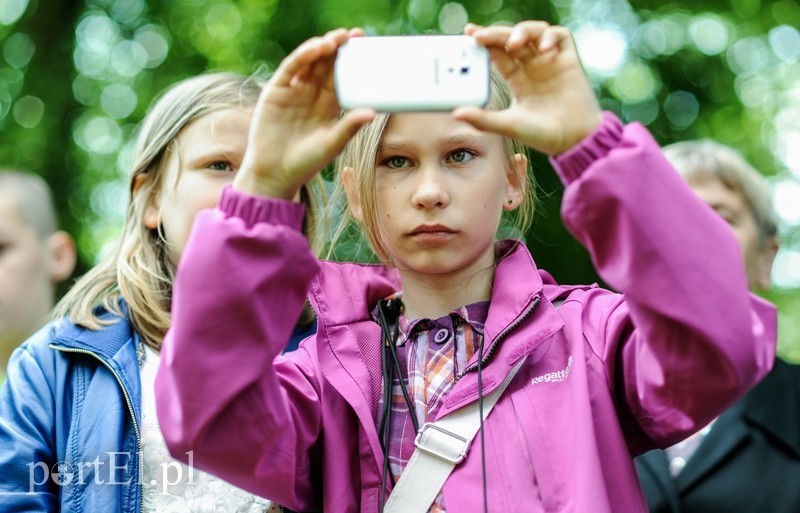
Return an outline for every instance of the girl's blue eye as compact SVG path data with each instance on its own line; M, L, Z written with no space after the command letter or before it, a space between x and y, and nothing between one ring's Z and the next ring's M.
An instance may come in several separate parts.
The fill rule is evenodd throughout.
M404 157L398 156L390 157L384 161L384 165L388 166L388 167L396 169L405 167L409 161Z
M221 161L216 161L211 163L208 167L213 170L218 171L234 171L233 166L229 162Z
M449 160L456 163L463 163L467 162L471 160L475 157L475 154L471 151L463 149L460 149L453 152L449 155Z

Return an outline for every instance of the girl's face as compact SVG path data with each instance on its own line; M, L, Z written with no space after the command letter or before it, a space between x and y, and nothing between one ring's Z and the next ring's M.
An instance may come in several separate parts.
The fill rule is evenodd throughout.
M425 275L453 276L489 268L494 265L494 240L503 210L517 208L522 198L522 190L515 176L513 167L524 176L525 159L517 158L509 162L500 136L482 132L463 122L455 120L447 113L392 114L387 124L376 157L377 220L383 242L395 265L401 272Z
M224 186L231 183L241 163L247 144L249 126L253 111L249 109L227 109L211 113L194 121L180 132L166 158L163 181L156 200L146 211L144 222L149 229L156 229L160 224L168 244L170 260L177 265L187 241L195 215L201 210L215 207L218 203Z

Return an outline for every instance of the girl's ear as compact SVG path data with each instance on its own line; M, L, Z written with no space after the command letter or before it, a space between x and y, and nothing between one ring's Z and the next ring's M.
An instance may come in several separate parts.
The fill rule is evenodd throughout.
M49 272L51 281L54 283L62 281L68 278L72 273L76 264L77 255L74 241L70 235L63 231L57 231L49 236L47 243L50 254L50 264Z
M359 223L363 222L363 210L356 190L355 181L356 183L355 170L351 167L345 167L342 171L342 177L343 183L347 197L349 207L354 217Z
M507 180L505 200L503 206L504 209L509 211L514 210L519 207L524 199L527 181L528 158L524 155L517 152L512 158L507 171Z
M154 230L158 228L159 222L159 212L160 208L158 203L159 197L157 193L152 200L148 198L142 222L149 229ZM138 194L142 186L148 177L148 173L140 173L134 179L132 193L134 197Z

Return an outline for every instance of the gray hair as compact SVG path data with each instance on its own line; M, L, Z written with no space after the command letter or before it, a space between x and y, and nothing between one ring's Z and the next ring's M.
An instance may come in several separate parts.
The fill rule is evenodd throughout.
M720 181L729 189L740 194L748 205L757 225L760 243L763 244L778 233L776 217L772 206L769 188L762 174L749 164L739 152L730 147L708 139L692 141L685 141L666 146L663 150L666 157L683 177L688 178L711 178Z

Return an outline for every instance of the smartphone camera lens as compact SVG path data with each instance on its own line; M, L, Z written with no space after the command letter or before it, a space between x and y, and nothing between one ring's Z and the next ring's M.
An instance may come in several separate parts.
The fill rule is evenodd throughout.
M468 74L469 70L469 67L461 67L460 71L462 75Z

